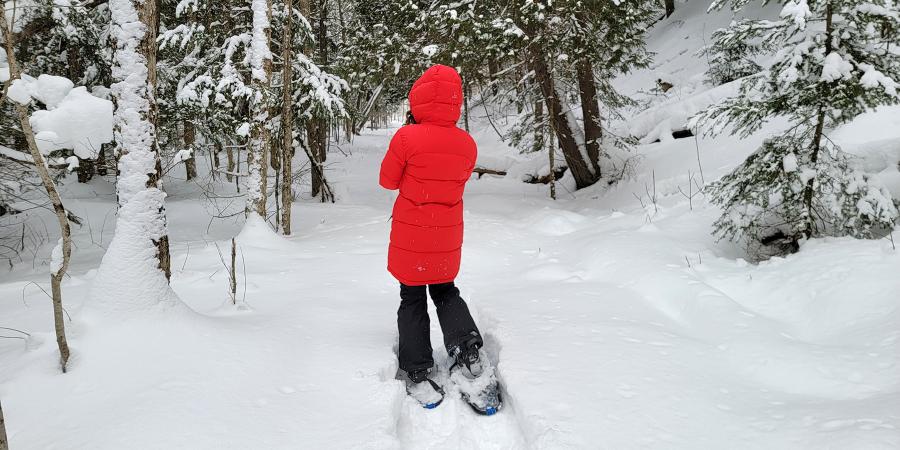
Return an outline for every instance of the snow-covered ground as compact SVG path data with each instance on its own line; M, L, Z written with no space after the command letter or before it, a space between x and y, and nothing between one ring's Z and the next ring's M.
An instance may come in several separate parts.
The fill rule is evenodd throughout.
M287 239L253 226L239 233L239 294L250 310L238 310L227 304L226 279L217 246L227 253L227 238L241 230L237 221L211 221L188 186L173 186L168 208L173 246L173 289L190 308L148 311L135 319L112 321L93 312L86 300L99 256L112 230L110 191L104 180L91 183L96 193L68 191L70 208L93 224L77 230L75 262L65 289L74 357L68 374L57 373L49 302L33 283L45 282L42 254L35 269L17 267L0 283L0 323L32 333L27 341L5 339L0 344L0 390L13 448L761 448L896 448L900 443L900 335L898 303L900 256L887 241L824 240L811 242L797 255L754 266L735 258L739 249L714 242L707 231L716 211L696 199L693 211L683 196L661 191L658 214L614 191L587 193L553 202L546 198L546 187L487 177L471 182L466 196L466 241L460 285L497 361L509 408L490 419L473 414L456 394L436 410L423 410L405 396L395 360L397 286L384 269L392 193L373 188L380 159L391 129L359 137L349 158L336 160L332 167L342 200L334 206L303 202L294 211L296 235ZM662 156L648 148L645 163Z
M86 222L75 230L74 260L63 288L73 355L67 375L58 373L50 303L45 293L51 244L45 244L0 277L0 325L31 333L27 339L0 339L0 394L12 449L235 448L437 449L726 448L890 449L900 447L900 255L888 240L821 239L805 243L800 253L755 265L743 261L741 248L709 236L717 211L688 185L712 181L731 169L781 124L776 123L747 140L728 137L667 140L637 147L632 175L613 187L594 187L573 194L560 186L559 201L549 200L546 186L523 184L513 177L472 179L466 192L466 234L459 285L480 327L504 387L505 409L493 417L476 416L451 388L448 400L435 410L424 410L407 397L396 373L398 285L385 270L392 193L376 187L378 166L393 130L368 131L329 157L330 178L339 196L338 204L298 202L293 210L294 236L281 238L262 226L243 227L243 218L213 219L219 211L192 184L167 177L167 209L173 254L172 287L186 307L161 308L111 317L92 307L89 295L99 262L114 230L115 193L106 179L61 187L67 207ZM641 115L647 121L670 121L704 96L696 47L728 17L702 15L690 1L650 37L651 49L662 54L653 68L630 77L623 89L648 92L659 77L676 83L676 91L651 102L662 110ZM871 113L832 135L900 196L900 108ZM522 160L499 142L485 123L475 120L482 164ZM246 308L229 305L223 260L233 235L238 235L238 296ZM26 214L29 226L46 227L53 243L53 217L34 209ZM447 355L439 348L434 357L446 369ZM431 336L438 349L440 340L435 319ZM24 336L15 331L0 329L0 336Z

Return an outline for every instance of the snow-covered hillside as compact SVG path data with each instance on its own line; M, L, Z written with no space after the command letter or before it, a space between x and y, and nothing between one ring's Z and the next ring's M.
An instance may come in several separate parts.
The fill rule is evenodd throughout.
M629 175L618 184L568 192L564 181L557 201L550 201L546 186L521 183L513 173L517 165L536 165L500 142L484 119L473 119L482 165L512 170L507 177L485 176L468 183L465 200L466 234L459 285L481 329L503 385L507 408L491 418L474 415L452 388L441 407L427 411L405 395L396 360L398 285L385 269L392 193L377 187L378 167L394 129L368 131L328 159L338 203L299 202L293 209L295 236L281 237L260 224L243 228L243 217L216 219L228 202L202 200L198 184L166 179L168 225L172 248L172 289L189 308L158 309L127 320L100 314L88 299L97 267L114 230L115 190L106 179L60 187L69 209L86 223L73 231L76 249L64 287L72 353L69 374L58 374L50 304L43 291L51 244L35 249L34 258L0 273L0 324L26 333L0 328L0 341L0 395L12 449L234 448L491 449L683 448L702 449L888 449L900 447L900 259L890 240L817 239L804 243L801 253L755 265L744 261L741 247L714 239L709 232L718 212L697 189L729 171L783 124L775 122L747 140L728 136L661 140L636 147ZM704 61L695 53L712 31L731 20L729 11L706 15L704 2L687 2L648 38L658 62L651 68L616 81L623 92L644 94L647 105L613 126L619 131L646 135L667 121L670 129L722 94L703 83ZM900 197L900 108L884 108L833 132L832 136ZM238 295L245 307L229 305L224 257L238 235ZM26 214L30 225L53 221L51 214L37 209ZM669 93L651 93L659 78L675 85ZM446 370L449 357L436 344L435 360ZM441 342L437 321L432 320L432 341Z

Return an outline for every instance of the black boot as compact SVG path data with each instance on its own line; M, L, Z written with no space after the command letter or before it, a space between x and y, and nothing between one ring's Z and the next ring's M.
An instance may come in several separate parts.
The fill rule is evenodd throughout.
M432 409L438 406L443 400L445 392L440 385L428 377L430 369L420 369L411 372L407 372L406 386L408 394L420 403L425 409Z
M451 367L451 371L457 367L463 371L461 372L469 378L477 378L484 372L484 365L480 353L483 342L477 332L473 331L470 336L452 349L450 354L454 359L455 363Z

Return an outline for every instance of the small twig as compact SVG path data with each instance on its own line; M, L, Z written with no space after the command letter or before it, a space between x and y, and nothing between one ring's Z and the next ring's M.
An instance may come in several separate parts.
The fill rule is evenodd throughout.
M25 335L30 337L31 335L32 334L17 329L8 327L0 326L0 329L12 331L24 334Z

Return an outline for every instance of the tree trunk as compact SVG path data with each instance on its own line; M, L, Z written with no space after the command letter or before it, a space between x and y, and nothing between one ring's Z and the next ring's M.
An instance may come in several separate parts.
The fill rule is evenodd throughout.
M330 192L325 186L327 182L324 173L324 164L327 158L328 134L328 125L322 117L313 117L308 120L306 125L308 152L311 166L311 196L316 197L321 195L321 202L329 201ZM315 16L315 33L318 46L316 50L317 56L317 64L324 69L328 65L327 31L326 27L327 11L327 2L323 0L300 0L301 13L312 22L311 17ZM305 50L309 55L313 50L307 47Z
M102 176L106 176L108 172L108 164L107 159L109 143L101 144L101 145L96 162L96 173Z
M281 187L282 215L281 219L282 231L284 235L291 235L292 185L293 128L293 110L292 87L293 78L292 69L292 54L293 0L285 0L285 17L283 27L282 55L283 67L282 82L283 86L282 115L281 121L282 125L281 166Z
M9 450L9 447L4 418L2 407L2 403L0 403L0 450Z
M77 175L77 179L79 183L86 183L90 181L93 177L96 171L95 161L90 159L80 159L78 168L76 170Z
M469 84L465 82L464 86L465 92L463 100L464 100L464 127L466 132L470 131L469 105L469 97L470 93Z
M184 161L184 163L186 174L186 180L190 181L197 177L196 160L196 149L194 145L196 138L196 132L194 124L190 121L184 121L183 124L183 135L182 133L184 149L189 149L193 150L192 157Z
M551 127L555 132L566 162L575 179L577 188L579 189L595 184L597 178L582 153L566 115L558 94L553 76L550 72L543 54L539 49L532 49L532 55L536 78L540 86L548 110Z
M806 211L806 223L803 232L806 238L814 237L816 233L815 215L813 209L814 189L817 176L813 176L808 180L804 190L804 204ZM817 164L821 147L821 142L823 135L825 119L825 115L824 104L819 104L816 119L816 123L812 145L810 159L811 166L814 171L818 169ZM825 55L829 54L833 48L832 43L833 21L833 9L830 1L826 6L826 20L825 29L826 33L825 42ZM819 97L823 102L832 97L826 87L825 92L821 92Z
M548 152L549 158L549 173L550 195L552 200L556 200L556 184L555 161L555 146L552 139L551 139Z
M589 161L593 169L594 175L598 180L601 176L601 170L599 165L600 147L602 136L601 120L593 68L590 60L584 59L577 63L577 76L584 123L585 145Z
M536 100L534 103L534 140L532 150L535 152L540 152L544 146L544 107L543 109L544 104L542 100Z
M235 164L233 146L229 145L226 149L226 178L228 182L232 182L234 178Z
M61 283L69 265L71 254L71 231L67 213L41 153L38 149L30 122L28 108L24 105L15 102L15 109L36 170L41 179L58 220L61 235L58 245L53 251L51 263L51 286L56 338L60 357L61 370L65 373L67 369L67 363L70 353L65 333L61 291ZM0 8L0 29L4 37L11 81L20 78L20 72L14 51L14 40L6 19L5 8ZM0 412L0 448L8 445L1 410Z
M671 16L674 12L675 10L675 0L664 0L665 8L665 17L667 18Z
M253 38L257 43L260 38L264 40L265 46L251 46L251 65L253 60L261 60L261 67L252 67L252 88L257 94L251 103L252 125L247 161L248 171L248 176L246 180L248 200L246 210L247 214L254 212L265 221L267 214L267 192L268 154L270 142L270 132L268 128L269 112L268 92L270 84L272 68L272 61L269 49L270 38L271 0L253 0L252 4L253 16Z
M322 202L326 201L323 191L325 181L324 172L325 150L327 145L325 133L321 120L312 119L307 122L307 144L309 147L309 153L311 168L312 189L311 196L316 197L322 194Z
M146 95L148 100L149 106L147 117L150 127L150 134L152 138L150 150L156 161L155 173L149 175L147 187L162 190L162 166L158 151L157 134L158 112L157 105L155 100L157 48L157 39L159 24L159 0L143 0L139 3L134 2L140 22L144 25L146 30L137 50L146 59L147 77ZM155 240L157 250L158 268L163 271L168 282L171 276L171 259L164 206L161 206L159 213L165 232Z

